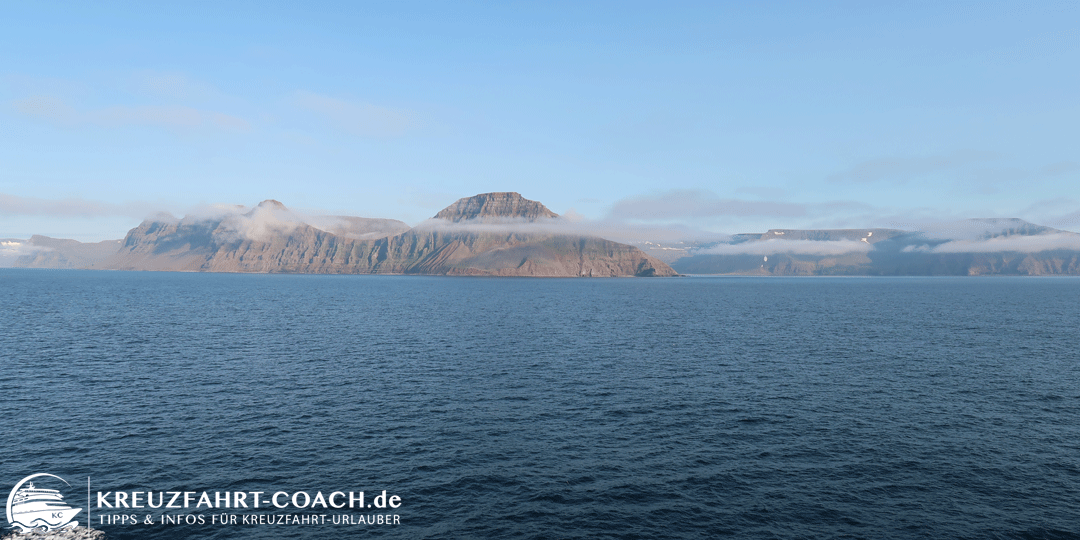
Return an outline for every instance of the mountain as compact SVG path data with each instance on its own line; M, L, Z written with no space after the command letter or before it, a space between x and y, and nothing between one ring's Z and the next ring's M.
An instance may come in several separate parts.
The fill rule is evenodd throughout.
M14 254L13 266L27 268L44 268L65 269L86 268L103 261L116 252L121 242L120 240L110 240L94 243L84 243L68 239L58 239L34 234L28 241L12 240L4 240L4 246Z
M439 212L430 220L403 234L377 242L374 269L381 273L416 273L446 275L546 276L559 277L672 276L676 273L666 264L649 256L635 247L595 237L559 233L557 215L538 202L526 199L516 192L482 194L461 199Z
M516 192L495 192L460 199L435 215L433 219L447 220L455 223L469 220L488 221L504 219L517 219L533 222L550 218L555 218L559 216L540 203L526 199Z
M128 233L115 254L90 267L108 269L231 272L255 272L575 277L580 276L675 276L673 269L634 247L598 238L560 233L555 225L558 216L536 201L529 200L516 193L489 193L461 199L412 230L399 221L358 218L336 218L336 225L296 215L278 201L265 201L246 213L225 212L220 215L177 218L167 215L147 220Z
M974 219L944 224L917 232L888 229L802 230L771 230L765 233L735 235L729 241L700 248L693 254L674 261L671 266L680 272L691 274L779 275L1080 275L1080 235L1011 218L1007 219Z
M671 243L639 242L646 250L574 231L581 230L541 204L511 192L481 194L460 199L414 228L396 220L338 216L308 216L295 213L276 200L267 200L252 208L222 207L180 219L165 213L144 221L121 240L88 244L36 235L29 240L0 240L0 266L227 272L511 276L672 276L678 273L780 276L815 275L1080 275L1080 235L1015 219L975 219L934 225L920 231L877 228L808 230L772 229L762 233L735 234L721 241L703 240Z
M372 261L373 273L456 275L527 276L562 277L672 276L676 273L666 264L654 259L635 247L594 237L495 230L444 230L427 223L402 235L377 241L367 258Z

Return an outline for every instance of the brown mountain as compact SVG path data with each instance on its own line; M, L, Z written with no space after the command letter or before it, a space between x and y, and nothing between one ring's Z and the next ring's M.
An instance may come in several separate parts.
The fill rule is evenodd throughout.
M355 273L506 276L668 276L675 270L633 246L575 233L552 211L515 193L489 193L461 199L412 230L400 221L337 216L301 217L276 201L265 201L246 213L242 207L227 208L215 216L175 218L166 214L143 222L122 240L90 244L38 236L25 240L0 240L0 266L234 272ZM1032 224L1018 219L975 219L941 225L933 230L918 232L887 229L801 230L775 229L762 233L734 235L724 242L691 243L670 251L691 253L670 263L680 272L691 274L797 275L1080 275L1080 234Z
M497 192L484 194L463 198L439 212L434 218L454 222L459 222L468 220L517 219L529 221L536 221L559 216L540 203L526 199L516 192Z
M387 220L341 219L342 227L350 227L348 234L327 226L316 227L300 219L277 201L265 201L245 214L231 213L212 218L186 218L179 220L167 216L143 222L128 234L117 253L93 267L109 269L238 272L346 273L502 276L675 276L671 268L634 247L598 238L560 233L553 226L556 215L541 204L514 193L488 193L459 200L420 226L394 235L395 225Z
M667 265L647 255L636 247L593 237L541 233L484 231L445 231L431 225L415 228L405 234L377 241L366 256L372 265L373 273L456 275L575 277L672 276L676 273Z

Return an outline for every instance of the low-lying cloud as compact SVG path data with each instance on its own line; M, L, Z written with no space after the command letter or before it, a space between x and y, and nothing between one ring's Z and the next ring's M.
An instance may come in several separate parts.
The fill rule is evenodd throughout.
M276 236L290 233L305 222L302 218L289 210L258 206L246 213L233 215L223 220L222 227L215 233L224 235L233 234L245 239L261 241L266 241Z
M278 203L268 201L254 207L235 205L215 205L198 207L190 210L181 220L169 214L160 214L151 218L157 221L187 225L205 224L214 226L213 235L216 242L225 243L247 240L261 242L269 242L281 236L291 234L298 228L305 225L345 238L366 240L384 237L391 233L398 233L407 227L403 223L392 220L370 219L307 213L289 209Z
M790 254L823 256L842 255L852 253L865 253L872 250L873 246L866 242L850 240L835 240L825 241L771 239L762 241L751 241L733 244L723 244L693 251L697 255L759 255L764 256L776 254Z
M1049 234L1004 236L980 240L954 240L932 246L927 244L907 246L904 252L949 253L987 253L1010 252L1032 253L1057 250L1080 250L1080 235L1069 233L1053 233Z
M48 251L51 249L43 246L37 246L25 241L15 240L0 240L0 267L11 267L20 258L26 256L31 256L42 251Z
M215 225L212 234L216 242L225 243L247 240L265 242L273 239L278 236L290 233L305 222L303 216L281 206L264 203L252 208L236 205L213 205L194 208L180 220L169 214L161 214L154 216L152 220L189 226L202 224Z
M933 240L978 240L1013 232L1027 230L1032 233L1036 233L1045 228L1014 218L988 218L984 219L973 219L926 223L921 225L916 228L925 238Z
M533 221L519 218L506 218L462 221L456 222L440 219L428 219L415 227L420 230L437 230L441 232L464 232L478 234L526 234L549 235L592 236L619 242L634 243L648 241L669 243L681 241L717 241L727 239L729 235L702 231L679 225L664 226L658 225L636 224L607 220L570 219L566 217L560 217Z

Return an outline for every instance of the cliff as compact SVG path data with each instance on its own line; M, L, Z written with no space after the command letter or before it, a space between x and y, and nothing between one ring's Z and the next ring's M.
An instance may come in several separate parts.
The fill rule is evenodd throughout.
M575 229L542 204L510 192L482 194L458 200L413 229L401 221L343 216L301 216L270 199L247 211L242 207L220 208L214 214L177 218L166 214L144 221L122 240L89 243L35 236L29 240L0 239L0 266L184 271L509 276L671 276L680 273L780 276L844 275L921 276L952 275L1080 275L1080 235L1015 219L974 219L934 226L922 232L885 229L770 230L763 233L736 234L719 243L680 242L674 247L641 241L647 249L660 249L671 265L634 246L570 232Z
M247 213L177 220L169 215L145 221L127 234L116 254L91 267L111 269L235 272L344 273L560 277L669 276L676 274L670 267L634 247L594 237L555 234L544 223L558 216L536 201L530 201L515 193L490 193L459 200L419 227L401 232L396 222L358 218L338 218L338 228L309 224L276 201L265 201Z
M455 275L526 276L563 277L672 276L676 273L667 265L650 257L635 247L593 237L511 232L445 232L435 228L421 227L399 236L382 240L374 245L370 257L375 273Z
M923 276L948 275L1080 275L1080 235L1015 219L971 219L924 231L917 232L887 229L809 230L771 230L765 233L735 235L727 242L714 244L673 262L672 266L680 272L693 274L771 275L782 276L805 275L886 275Z

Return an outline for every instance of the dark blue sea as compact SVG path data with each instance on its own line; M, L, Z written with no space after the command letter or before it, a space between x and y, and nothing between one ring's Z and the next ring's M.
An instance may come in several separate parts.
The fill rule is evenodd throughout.
M50 472L71 484L53 483L71 506L87 506L87 478L91 479L91 524L116 539L232 538L667 538L1080 539L1080 278L764 278L548 279L147 273L0 269L0 499L28 474ZM96 492L287 492L365 492L368 503L384 490L401 498L397 509L98 509ZM211 524L212 514L399 516L393 524ZM205 523L160 525L161 514L203 516ZM140 524L100 524L100 515L136 515Z

